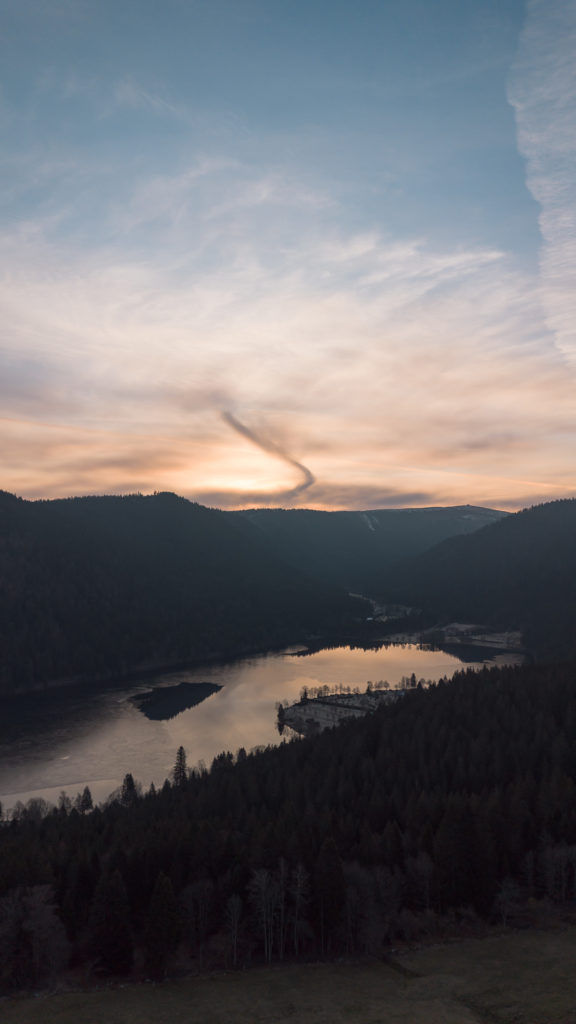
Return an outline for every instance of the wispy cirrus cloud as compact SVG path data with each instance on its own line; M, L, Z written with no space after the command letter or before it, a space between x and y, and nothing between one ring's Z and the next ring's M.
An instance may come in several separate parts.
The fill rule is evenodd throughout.
M113 91L114 102L118 107L140 108L157 113L171 115L180 118L186 115L186 110L164 98L158 93L151 92L140 84L132 77L125 77L114 84Z
M347 235L313 222L307 232L284 224L284 200L269 204L268 213L283 243L272 250L251 227L251 216L241 204L235 212L241 235L216 214L201 221L197 208L215 188L208 172L194 177L194 197L176 226L178 244L164 249L162 226L155 258L142 259L128 248L79 250L52 239L50 224L0 237L6 270L0 286L6 329L5 361L12 366L12 383L6 394L7 408L36 420L36 433L54 422L59 442L38 447L33 424L10 433L20 437L17 463L4 459L5 485L26 494L169 488L225 506L279 500L288 493L291 503L367 505L471 500L480 503L490 496L564 487L570 437L574 435L573 381L547 336L533 280L500 252L478 249L438 250L421 240L389 240L376 233ZM265 431L277 450L290 451L294 471L230 430L219 417L225 407L257 433ZM165 225L163 192L151 186L147 193L149 214ZM297 468L303 462L318 479L301 493ZM550 447L564 436L560 459L550 460ZM212 266L196 257L208 246L214 246Z
M527 185L540 206L540 225L543 241L541 260L541 289L548 322L555 335L559 348L572 359L576 356L576 171L576 5L570 0L529 0L525 26L522 33L518 55L509 84L509 99L515 110L520 148L527 161Z
M229 507L252 501L339 505L462 503L508 504L534 496L572 494L576 457L573 275L574 269L574 4L531 0L509 91L531 190L541 207L542 273L535 271L535 204L528 197L503 81L519 32L519 5L494 5L489 17L475 5L451 4L449 16L423 5L372 5L361 18L344 4L331 13L329 31L321 5L298 3L288 16L261 0L247 5L141 1L134 19L122 4L104 5L87 0L11 0L4 55L3 155L0 161L0 399L0 485L32 497L99 490L172 489ZM229 429L222 408L248 431Z
M550 290L539 291L536 277L501 247L473 242L439 243L422 231L412 235L393 233L383 224L350 225L343 213L342 194L328 176L295 159L281 161L267 153L266 138L243 136L249 156L234 149L184 146L162 161L114 148L112 158L61 146L57 160L40 147L18 164L18 184L30 211L5 222L0 232L0 296L5 336L0 353L7 383L2 393L11 425L3 427L2 485L30 496L102 490L170 489L227 506L259 501L335 505L508 501L511 495L565 491L575 470L574 374L555 344L559 326L551 320ZM106 82L76 75L69 88L77 99L87 95L96 110L186 121L187 107L143 77L116 77ZM267 449L221 420L225 408L255 436L272 439ZM42 202L29 202L38 187L40 167Z

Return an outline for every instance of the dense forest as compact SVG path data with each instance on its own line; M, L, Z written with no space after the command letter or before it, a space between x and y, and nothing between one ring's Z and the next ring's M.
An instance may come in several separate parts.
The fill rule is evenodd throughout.
M318 633L329 636L351 628L370 608L343 591L312 579L279 560L262 533L242 518L235 519L169 494L95 497L29 502L0 491L0 694L68 677L96 677L140 667L178 663L218 655L240 654L252 649L268 649Z
M451 538L418 556L401 562L382 579L380 597L390 601L397 601L423 609L428 622L457 620L463 622L486 624L498 628L522 630L527 647L540 658L574 657L576 649L576 499L570 499L543 504L509 516L471 535Z
M460 620L522 630L532 651L554 662L461 673L451 681L411 690L396 702L312 739L295 739L266 750L220 754L210 767L187 768L185 750L177 751L172 776L160 791L144 793L130 774L107 805L94 809L90 792L62 796L56 809L34 799L0 819L0 990L45 984L67 967L160 979L179 964L243 966L254 962L361 953L381 954L396 940L438 935L454 919L503 921L530 897L562 902L576 896L576 662L557 660L576 654L576 502L563 500L502 518L468 535L454 537L384 570L373 553L372 570L380 599L421 609L421 622ZM265 530L249 516L221 514L168 494L28 503L4 493L0 495L0 641L3 653L0 693L69 676L91 677L286 643L312 634L340 639L344 630L364 631L368 606L329 583L323 570L315 578L296 567L315 531L289 553L273 518ZM331 538L318 557L330 562Z
M141 977L163 978L177 954L207 965L243 966L252 962L385 951L393 940L435 935L449 917L506 921L514 907L531 897L559 902L576 896L576 665L552 664L462 672L452 681L417 689L368 718L353 721L313 739L298 739L258 752L222 753L210 767L188 770L184 750L177 751L172 777L159 792L142 793L130 775L110 805L92 810L89 790L81 794L73 807L65 795L56 810L32 800L0 828L0 983L4 989L43 983L69 963Z
M470 534L504 517L508 514L488 508L467 506L403 509L380 509L362 512L354 511L323 511L308 509L256 509L227 513L233 519L243 518L254 525L269 540L277 555L289 564L325 582L342 586L350 591L379 597L388 572L399 560L417 555L449 537Z
M232 514L208 509L171 494L94 497L30 502L0 491L0 642L3 654L0 670L0 695L64 680L92 679L219 656L237 655L318 636L326 640L358 633L358 624L368 616L369 606L350 597L348 591L380 595L392 563L403 555L419 553L448 536L475 531L505 514L473 507L324 513L307 510L257 510Z

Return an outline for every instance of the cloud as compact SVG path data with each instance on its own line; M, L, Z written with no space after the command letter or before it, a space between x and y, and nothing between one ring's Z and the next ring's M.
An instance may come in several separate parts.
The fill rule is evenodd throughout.
M301 500L288 500L286 494L278 493L269 494L260 491L230 490L199 490L196 495L196 500L205 505L229 510L243 509L260 506L275 507L292 507L330 509L369 510L379 508L397 508L431 506L438 503L433 493L416 491L397 491L376 486L360 489L335 484L334 486L326 485L314 490Z
M433 492L418 490L400 490L375 484L369 485L353 486L336 482L325 482L315 488L313 494L313 501L315 505L355 510L369 510L379 508L403 508L413 506L429 506L437 504L437 495Z
M543 241L541 260L541 294L549 325L554 333L559 349L573 360L576 356L576 289L574 285L576 262L576 87L576 5L570 0L530 0L517 58L509 84L509 99L515 110L519 147L527 162L527 185L541 208L539 220Z
M178 117L184 116L185 112L182 108L166 100L159 95L151 92L137 83L132 77L127 77L115 83L114 92L114 100L118 107L140 108L162 114L168 114Z
M375 230L349 231L340 226L337 203L321 203L323 189L304 179L287 188L260 189L263 181L280 181L272 169L204 155L169 174L128 179L125 204L104 196L90 244L76 236L56 210L0 229L0 298L4 326L3 358L11 373L3 393L5 416L30 420L24 429L1 427L0 486L31 496L110 491L168 489L225 505L274 502L365 507L390 504L483 503L500 495L560 494L573 479L576 430L573 377L546 326L535 278L501 251L474 246L438 247L423 238L393 238ZM295 487L286 487L286 466L302 479ZM84 165L77 170L83 193L90 173ZM47 443L44 424L61 431ZM243 410L239 416L220 417L222 409ZM266 424L266 432L244 425L244 414L251 424ZM306 202L308 190L319 197L318 206Z
M548 489L544 491L534 491L530 493L511 494L500 497L500 508L511 511L517 511L525 508L544 503L557 499L572 499L576 498L576 486L563 488L556 493L552 492ZM486 504L492 507L496 507L496 501L491 502L489 499Z
M128 232L147 224L156 222L180 225L189 224L195 207L199 206L198 195L201 185L213 187L214 181L220 179L224 172L229 172L238 168L237 162L230 159L202 158L195 161L178 174L158 175L136 182L127 203L112 207L109 216L117 232Z
M296 469L301 476L301 483L295 487L275 493L274 500L291 500L296 498L315 484L315 477L309 468L296 460L277 443L264 435L249 428L228 411L223 411L221 415L223 420L236 432L247 439L258 448L278 458L289 466Z
M49 358L36 358L32 355L21 356L16 352L4 352L0 351L0 409L10 409L14 416L32 416L39 419L50 418L55 410L60 417L78 415L81 411L81 400L75 392L75 386L71 389L64 373L55 366ZM79 382L74 377L74 386Z
M0 419L0 435L2 439L2 479L7 489L24 497L57 497L75 494L120 493L139 491L174 490L194 496L196 475L208 475L219 455L211 448L209 439L182 437L175 433L159 433L150 425L137 432L133 422L128 430L102 426L92 428L70 423L51 423L4 417Z

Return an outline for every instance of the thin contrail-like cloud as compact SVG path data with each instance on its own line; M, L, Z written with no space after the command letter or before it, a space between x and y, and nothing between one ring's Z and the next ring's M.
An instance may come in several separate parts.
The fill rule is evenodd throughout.
M509 100L515 111L519 148L527 163L527 186L540 206L539 223L543 241L540 265L541 294L548 323L555 335L558 348L572 360L576 360L576 333L574 277L576 265L576 177L574 173L576 162L576 70L574 56L576 41L576 6L572 0L532 0L527 5L526 22L520 38L519 49L508 86Z
M258 434L243 424L231 413L223 410L221 414L223 420L236 432L250 441L260 449L280 459L298 471L302 477L301 482L295 487L287 490L274 493L274 498L290 499L296 497L314 484L316 479L312 472L304 465L295 459L279 445L271 440Z

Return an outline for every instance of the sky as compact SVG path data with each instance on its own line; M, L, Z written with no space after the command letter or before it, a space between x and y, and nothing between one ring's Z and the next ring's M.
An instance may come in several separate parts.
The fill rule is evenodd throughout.
M165 490L220 508L271 505L358 509L465 504L511 509L576 494L576 0L166 0L0 0L0 488L27 498Z

